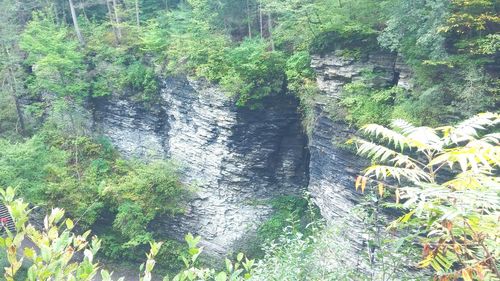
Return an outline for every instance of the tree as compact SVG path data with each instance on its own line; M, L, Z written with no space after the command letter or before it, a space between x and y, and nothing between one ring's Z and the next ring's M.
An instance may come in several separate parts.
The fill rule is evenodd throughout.
M139 4L139 0L135 0L135 6L136 22L137 26L140 26L140 20L139 16L140 12Z
M73 3L73 1L72 0L68 0L69 2L70 10L72 17L73 24L79 41L82 46L86 45L85 44L85 42L79 27L78 22L78 18L77 18Z
M16 18L19 8L14 1L2 1L2 9L0 12L0 24L3 28L0 28L0 77L2 77L0 84L0 95L2 99L3 106L7 108L12 105L15 110L16 122L14 132L22 134L25 132L25 123L22 109L20 105L19 99L23 92L23 87L21 81L23 75L21 65L22 61L22 57L18 48L19 34L21 27ZM0 119L8 118L8 115L3 115ZM2 131L7 132L5 126Z
M500 213L498 168L500 164L500 133L487 133L500 123L500 115L493 113L483 113L466 120L455 126L444 126L436 128L424 127L416 127L402 120L395 120L392 124L392 129L374 124L364 126L360 132L371 139L354 138L359 154L369 157L373 162L356 181L356 189L364 190L368 184L374 184L381 198L389 195L388 187L396 197L395 207L407 210L406 214L395 221L390 227L414 226L414 230L425 229L425 237L420 240L423 250L423 259L420 263L421 268L431 266L440 280L454 280L460 277L464 280L498 280L500 276L498 268L500 255L498 220Z
M121 24L121 22L119 14L119 9L116 0L112 0L112 6L115 18L116 28L117 36L119 40L117 41L120 41L122 37Z
M387 25L379 36L379 41L382 46L401 53L405 58L407 62L414 64L424 60L444 61L448 55L445 49L445 38L439 30L444 24L449 15L450 1L444 0L438 0L426 1L422 0L412 1L403 1L398 0L389 2L385 11L388 15Z
M88 84L85 80L84 74L85 70L84 54L79 50L79 43L72 38L67 27L63 26L58 26L50 14L40 13L34 13L33 18L29 23L21 36L20 46L28 55L26 62L31 66L33 78L29 86L34 94L38 94L46 92L60 96L71 97L78 99L85 97L88 93Z
M113 16L112 8L110 2L110 0L104 0L106 3L106 5L108 13L109 20L113 30L115 37L117 43L120 43L120 36L116 26L114 17Z

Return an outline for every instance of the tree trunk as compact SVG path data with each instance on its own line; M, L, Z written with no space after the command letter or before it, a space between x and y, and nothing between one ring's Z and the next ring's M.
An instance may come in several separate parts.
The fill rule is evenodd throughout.
M113 4L113 11L114 11L116 27L117 35L119 39L120 42L122 38L122 35L120 25L120 18L118 12L117 6L117 2L116 0L112 0Z
M260 34L262 40L263 37L263 17L262 8L262 4L259 0L259 18Z
M19 125L20 129L20 130L19 134L24 135L25 129L25 125L24 118L21 107L19 103L17 89L18 89L18 85L14 70L9 66L7 67L8 75L10 78L8 84L10 85L11 91L11 96L14 102L15 107L17 116L17 121ZM5 55L10 58L10 53L7 47L5 46L4 47ZM17 124L16 126L16 132L17 130Z
M272 26L272 14L273 13L269 12L268 17L268 27L269 37L271 45L271 50L273 51L275 50L274 39L273 41Z
M68 0L70 8L72 18L74 27L79 41L82 46L86 45L85 44L85 42L79 27L78 22L78 21L72 0Z
M80 3L81 5L83 14L86 20L89 21L89 19L86 13L85 6L85 1L82 0Z
M135 6L136 18L136 22L137 26L140 26L140 22L139 13L140 13L139 6L139 0L135 0Z
M113 32L115 36L116 41L119 45L120 42L120 39L115 25L114 20L112 13L111 5L110 4L110 0L105 0L108 11L108 14L113 31Z
M247 12L248 31L248 36L251 40L252 36L251 27L250 13L249 0L246 0Z

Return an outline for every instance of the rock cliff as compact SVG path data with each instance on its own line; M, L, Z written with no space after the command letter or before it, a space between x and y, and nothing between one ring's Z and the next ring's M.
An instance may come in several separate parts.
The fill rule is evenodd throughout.
M311 65L317 74L317 83L321 92L315 103L315 121L309 141L310 159L309 169L310 177L308 188L314 201L317 205L326 221L333 224L348 217L349 229L345 231L348 244L352 246L352 253L361 251L364 246L362 230L352 211L360 199L360 195L355 191L354 186L355 179L366 163L352 151L342 145L355 131L337 118L329 105L337 101L345 84L359 80L366 71L377 74L370 82L375 86L388 86L397 85L404 88L411 87L409 70L399 61L396 55L390 53L378 52L366 54L362 59L347 58L342 56L340 51L326 55L318 56L313 56ZM355 262L357 258L353 253L351 261Z
M213 254L224 254L250 234L272 211L268 201L278 196L288 194L299 194L304 191L308 180L307 165L308 161L307 138L302 131L297 99L284 94L267 98L264 108L255 110L235 107L234 102L216 87L203 82L179 78L169 78L163 82L160 102L148 108L125 99L112 99L97 104L94 115L96 130L108 136L121 153L129 157L152 158L170 157L179 164L183 171L184 181L195 186L195 198L190 202L185 215L156 221L155 230L181 238L188 232L201 235L207 250Z
M125 156L149 159L170 157L182 167L185 182L195 185L195 198L190 202L185 215L157 220L153 228L163 233L181 238L185 233L190 232L201 235L209 253L223 254L237 246L271 213L270 199L287 194L300 194L307 187L326 221L333 223L349 216L361 197L353 190L353 182L364 164L357 156L342 145L354 132L347 125L333 117L331 105L337 101L344 85L362 78L363 73L368 71L377 74L370 82L375 86L387 86L396 85L406 88L411 87L409 72L394 53L374 52L357 59L344 57L338 52L312 57L312 66L317 74L317 83L321 92L315 103L315 121L309 139L303 134L297 100L293 97L285 94L269 97L263 102L264 108L253 110L235 107L234 102L216 87L205 82L181 78L168 78L163 81L160 102L147 106L122 98L113 98L97 103L94 113L95 130L108 136ZM354 219L349 229L347 237L355 252L363 248L362 234Z

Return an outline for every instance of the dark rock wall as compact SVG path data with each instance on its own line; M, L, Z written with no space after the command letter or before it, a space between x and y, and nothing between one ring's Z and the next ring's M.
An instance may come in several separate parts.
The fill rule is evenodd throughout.
M208 252L224 254L254 230L272 212L269 200L278 196L288 194L301 194L307 186L307 162L308 158L307 139L302 130L297 100L288 94L268 98L264 108L256 110L235 107L230 99L217 88L206 83L179 78L171 78L164 81L161 102L148 109L130 101L113 99L96 106L95 117L96 130L108 136L120 151L128 157L153 158L170 157L182 168L185 182L194 185L195 195L183 216L158 220L154 227L158 231L181 238L188 232L201 235Z
M315 103L316 114L314 126L308 141L302 130L297 100L293 96L283 95L270 97L264 102L265 108L254 110L235 107L233 102L218 88L208 83L181 78L168 78L163 83L160 103L147 107L123 98L114 98L97 104L94 114L95 127L97 131L107 135L125 156L149 159L169 157L178 163L182 169L185 182L195 185L195 195L188 207L185 215L157 220L154 226L158 231L181 238L185 233L190 232L201 235L209 252L222 254L235 247L240 240L244 240L272 212L269 200L278 196L288 194L301 194L307 187L327 222L332 223L353 216L352 211L361 198L353 189L355 179L365 163L351 151L345 149L340 144L346 141L353 132L347 125L334 119L328 106L338 99L345 84L359 80L365 71L376 72L377 78L370 81L377 86L397 85L406 88L411 88L410 73L394 54L380 52L367 54L361 59L345 58L340 51L325 55L312 57L312 66L317 74L317 82L321 92ZM352 220L346 243L352 245L354 252L363 249L363 236L356 220Z
M363 72L369 71L378 74L371 82L374 86L390 86L397 85L404 88L411 87L410 75L409 71L394 54L380 52L367 54L363 59L343 58L338 52L322 56L313 56L311 65L316 70L318 87L321 91L321 96L317 98L315 106L316 112L315 121L309 141L310 159L309 169L310 177L308 188L314 201L320 209L322 215L328 223L335 224L341 221L343 226L349 228L343 232L347 234L344 242L352 247L352 253L351 261L356 264L359 259L357 253L364 249L365 243L361 225L353 210L360 200L360 194L355 191L354 185L356 177L368 163L343 145L356 131L340 121L336 121L327 105L338 100L344 85L362 79Z

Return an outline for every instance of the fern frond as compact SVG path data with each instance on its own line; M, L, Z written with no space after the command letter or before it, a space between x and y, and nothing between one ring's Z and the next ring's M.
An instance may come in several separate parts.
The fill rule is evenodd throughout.
M467 171L460 173L450 180L442 184L444 186L453 190L465 190L469 189L476 190L476 189L481 190L490 189L496 192L500 191L500 177L493 177L488 175L489 170L481 170L481 174L471 171Z
M381 139L385 141L389 144L393 143L396 148L399 147L402 151L406 147L412 147L412 146L408 139L403 135L393 130L377 124L369 124L362 127L361 130L365 135L377 137L381 136Z
M443 147L443 142L434 129L429 127L417 127L411 132L406 137L411 140L415 146L422 150L422 149L433 150L441 151Z
M481 141L488 143L492 145L496 145L496 146L500 145L500 133L493 133L485 135L481 138Z
M364 175L367 177L372 175L376 178L382 180L386 180L388 177L396 179L400 182L402 178L410 181L415 183L424 182L429 182L433 179L428 173L418 167L411 168L398 167L383 165L373 165L364 170Z
M429 162L428 166L439 165L444 163L448 164L451 169L455 163L459 164L462 171L466 171L470 169L475 172L479 172L480 169L484 169L491 171L496 166L500 166L500 147L481 140L475 140L470 142L465 146L457 147L445 150L444 153L437 156Z
M417 127L406 121L401 119L395 119L391 124L392 127L399 130L407 139L412 141L415 146L421 149L429 149L442 150L443 144L441 137L437 133L435 129L428 127Z
M415 130L416 127L410 123L402 119L396 119L391 122L391 126L392 128L400 130L404 136L406 136Z
M440 130L444 132L445 140L448 143L459 143L465 141L470 141L476 139L478 135L478 131L500 124L500 114L488 112L486 113L478 114L468 119L463 121L454 127L447 126L438 128Z
M389 148L372 142L367 141L362 139L356 138L354 140L358 146L357 150L359 155L365 156L375 161L385 162L389 162L394 163L395 166L400 167L409 168L413 168L417 167L417 163L423 165L423 164L412 158Z

